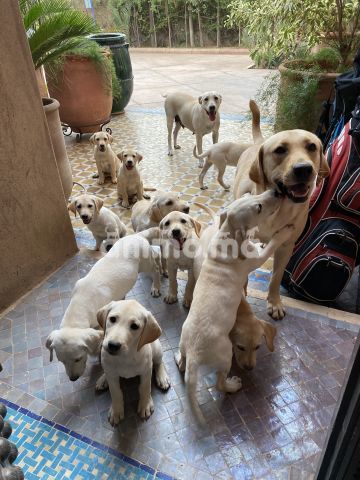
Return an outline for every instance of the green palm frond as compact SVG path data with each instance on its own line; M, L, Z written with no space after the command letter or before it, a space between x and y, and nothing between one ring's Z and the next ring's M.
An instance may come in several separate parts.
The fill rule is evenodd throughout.
M19 2L21 11L23 15L24 26L27 34L30 48L35 68L40 67L50 61L54 61L66 52L75 48L81 47L87 43L86 35L99 31L92 18L81 12L74 9L71 5L68 0L20 0Z

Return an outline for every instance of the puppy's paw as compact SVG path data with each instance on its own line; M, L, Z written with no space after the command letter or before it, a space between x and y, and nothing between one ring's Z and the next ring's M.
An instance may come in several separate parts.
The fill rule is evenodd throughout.
M108 389L108 382L106 378L105 374L102 374L99 378L96 383L95 390L98 391L103 391Z
M120 421L124 419L124 410L122 405L122 408L114 409L113 410L113 406L111 406L108 413L108 420L111 425L111 426L115 427L116 426L120 423Z
M207 190L208 188L209 187L205 185L199 188L202 190Z
M224 390L228 393L234 393L241 389L242 383L240 378L235 376L231 377L230 377L225 380Z
M123 208L130 209L130 205L129 202L122 201L121 205Z
M174 148L177 149L181 149L181 146L177 144L178 145L174 145Z
M189 309L191 305L192 301L192 298L184 297L183 301L183 305L184 307Z
M97 182L99 185L103 185L105 182L106 181L102 178L99 178Z
M203 168L204 162L203 161L199 161L198 166L199 168Z
M157 368L156 373L156 378L155 376L157 386L158 386L161 390L166 391L171 387L170 381L165 368L164 364L163 363Z
M154 286L152 286L151 291L151 296L155 297L155 298L160 296L161 294L160 289Z
M165 303L170 304L176 303L178 300L177 295L175 294L169 294L164 297L164 299Z
M178 353L174 355L174 358L180 372L185 372L186 366L186 362L185 358L181 355L180 350Z
M268 300L267 305L267 311L268 315L272 317L275 320L282 320L284 317L286 313L282 303L280 299L278 301L274 301Z
M111 182L113 183L111 184L117 184L117 178L115 177L116 178L112 178Z
M168 156L173 156L173 151L171 150L168 151Z
M142 419L147 419L150 417L154 410L154 406L153 401L151 395L150 397L144 400L140 400L139 402L138 409L138 413Z

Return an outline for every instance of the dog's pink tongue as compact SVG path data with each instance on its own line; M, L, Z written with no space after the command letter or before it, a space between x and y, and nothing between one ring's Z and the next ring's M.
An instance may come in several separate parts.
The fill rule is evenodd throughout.
M293 185L290 190L294 196L302 196L306 195L308 191L308 186L305 184L301 183L299 184Z
M184 241L183 239L178 239L179 247L180 251L181 250L183 249Z
M210 113L209 111L209 118L211 121L215 121L216 117L216 112L211 111Z

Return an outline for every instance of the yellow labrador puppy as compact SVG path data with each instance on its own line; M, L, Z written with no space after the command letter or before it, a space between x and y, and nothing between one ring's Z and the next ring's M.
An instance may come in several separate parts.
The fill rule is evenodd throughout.
M232 356L232 345L229 335L234 325L236 314L241 298L241 294L250 271L260 267L279 245L288 238L292 231L293 226L287 226L275 234L266 247L247 241L247 232L265 221L268 216L274 214L280 207L282 200L270 190L260 195L254 196L248 195L234 202L229 210L222 215L222 223L218 232L211 241L196 284L190 311L183 325L180 341L180 350L176 360L180 370L185 372L185 380L190 401L201 419L201 415L196 399L197 372L201 365L209 365L217 371L217 390L225 392L235 392L241 388L241 381L239 377L227 378L231 366Z
M275 327L270 323L257 318L252 311L243 294L242 299L237 311L235 323L230 333L230 337L233 347L234 356L239 367L247 370L251 370L256 367L257 352L265 338L266 345L270 352L274 352L274 341L277 331Z
M253 125L253 135L256 144L248 149L242 154L238 163L234 185L234 199L240 198L244 193L258 194L276 188L284 197L280 210L275 217L270 217L259 227L258 238L263 242L268 242L276 232L287 224L294 224L294 230L290 238L276 249L274 256L274 266L268 294L268 313L275 319L282 319L285 313L280 296L280 284L284 270L292 253L296 241L302 232L307 219L310 198L317 182L329 175L329 168L323 153L321 141L313 134L304 130L291 130L278 133L266 140L263 139L260 128L260 116L256 115ZM254 116L254 103L258 112L254 101L252 111Z
M170 388L170 384L162 358L162 347L158 339L162 333L161 329L153 315L135 300L124 300L116 302L111 302L99 310L97 314L97 319L104 332L104 338L101 350L101 361L109 387L112 401L108 416L109 421L112 426L116 426L124 417L124 403L119 381L119 377L130 378L140 375L138 414L144 419L149 418L155 409L151 395L151 388L152 370L155 369L155 379L159 389L166 390Z
M146 200L138 201L132 208L131 220L134 231L141 231L149 228L158 226L162 219L169 213L173 211L179 211L188 214L190 210L189 205L185 202L180 200L177 194L170 192L158 192L152 199L150 202Z
M177 302L177 270L188 270L188 276L183 303L185 307L189 308L191 304L195 285L195 279L193 269L193 262L199 243L199 238L202 225L190 216L182 212L174 211L165 216L160 223L159 227L160 229L162 254L166 261L169 280L169 289L168 294L164 297L164 301L169 304Z
M121 167L119 171L117 184L118 196L122 201L121 205L125 208L130 208L130 201L134 202L134 196L138 201L151 198L146 194L144 194L144 190L143 183L140 176L140 172L138 166L143 157L142 155L132 148L127 148L117 155L117 156L121 163Z
M107 132L100 131L95 133L90 137L90 141L94 146L94 156L98 172L98 184L102 185L105 181L105 176L111 176L111 180L113 184L117 184L117 177L120 166L119 161L117 157L112 149L110 144L113 142L113 137Z
M104 240L108 240L106 243L106 250L109 251L114 243L120 238L126 235L126 227L117 215L109 209L103 206L103 200L93 195L86 194L82 194L73 199L73 200L68 206L68 210L72 212L76 216L78 213L82 221L92 233L96 241L96 245L95 250L99 250L101 245Z
M168 155L173 156L172 141L172 126L175 121L175 125L173 133L174 148L179 149L180 147L177 142L178 133L181 127L186 128L193 132L196 137L196 144L198 153L202 154L202 139L204 135L212 133L212 137L213 143L217 143L218 139L220 123L220 116L219 109L222 99L221 95L213 91L209 91L196 98L184 93L176 92L166 95L165 106L165 110L167 119L168 137ZM200 168L203 162L201 159L199 163Z

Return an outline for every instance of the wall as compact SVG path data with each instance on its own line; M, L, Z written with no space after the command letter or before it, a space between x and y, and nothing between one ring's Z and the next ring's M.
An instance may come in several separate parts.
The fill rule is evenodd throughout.
M17 2L13 0L2 0L1 7L0 49L1 53L0 82L0 267L0 311L12 303L60 266L77 251L76 243L70 221L38 91L32 61Z

